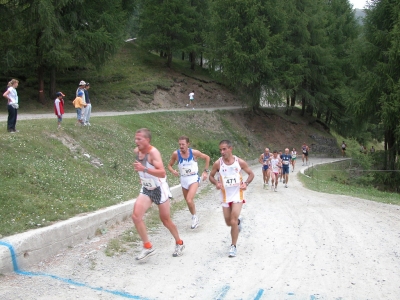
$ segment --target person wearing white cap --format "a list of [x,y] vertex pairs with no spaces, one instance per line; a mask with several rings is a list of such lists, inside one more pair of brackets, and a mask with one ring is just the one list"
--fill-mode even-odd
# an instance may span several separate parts
[[90,122],[91,108],[91,103],[88,90],[90,89],[90,84],[87,82],[86,81],[84,92],[85,101],[87,105],[85,108],[85,112],[83,120],[84,120],[84,126],[91,126]]
[[[83,95],[79,97],[81,97],[83,102],[86,104],[85,94],[85,90],[86,82],[82,80],[79,83],[79,87],[77,89],[76,93],[76,97],[78,97],[78,93],[81,92],[83,93]],[[85,109],[85,107],[83,107],[81,112],[82,122],[83,123],[84,123]]]

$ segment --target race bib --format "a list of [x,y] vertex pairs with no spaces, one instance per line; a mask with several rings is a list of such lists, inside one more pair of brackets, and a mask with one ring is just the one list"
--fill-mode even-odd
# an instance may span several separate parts
[[232,175],[224,176],[223,178],[224,186],[225,188],[232,187],[240,186],[240,178],[239,174],[235,174],[237,175]]
[[303,153],[306,153],[308,151],[304,150],[303,149]]
[[296,154],[292,154],[292,158],[296,158]]
[[287,160],[283,161],[284,166],[285,165],[289,165],[289,161],[285,161]]
[[155,181],[151,178],[143,178],[141,177],[140,179],[143,187],[144,187],[148,190],[153,190],[158,187],[157,186],[155,183]]
[[189,167],[182,167],[181,170],[181,176],[188,176],[195,175],[197,174],[197,170],[195,170]]

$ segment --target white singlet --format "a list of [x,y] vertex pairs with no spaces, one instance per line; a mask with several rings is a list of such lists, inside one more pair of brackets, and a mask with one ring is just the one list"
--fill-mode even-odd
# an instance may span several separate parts
[[240,172],[241,168],[237,157],[234,155],[234,162],[230,165],[225,164],[222,158],[220,158],[220,167],[219,171],[220,175],[219,181],[220,180],[222,184],[221,193],[221,200],[223,206],[231,202],[235,203],[244,202],[244,192],[240,189],[240,185],[242,181],[242,177]]
[[275,173],[279,173],[279,159],[277,158],[272,158],[271,160],[271,164],[272,172]]

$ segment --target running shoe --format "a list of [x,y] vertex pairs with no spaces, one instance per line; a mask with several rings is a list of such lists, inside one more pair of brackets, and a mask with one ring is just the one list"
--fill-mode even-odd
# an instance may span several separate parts
[[192,222],[191,229],[193,229],[197,228],[199,224],[198,224],[199,222],[198,217],[195,215],[193,215],[192,218]]
[[235,245],[231,245],[230,248],[229,253],[229,257],[236,257],[237,250]]
[[178,257],[183,255],[182,251],[185,249],[185,245],[183,243],[182,245],[176,244],[174,254],[173,252],[173,257]]
[[286,183],[285,186],[286,189],[288,187]]
[[275,185],[274,189],[274,192],[277,192],[277,187]]
[[243,217],[240,215],[238,218],[239,222],[240,221],[238,226],[239,230],[240,233],[242,231]]
[[190,106],[188,105],[190,104],[186,104],[186,107]]
[[283,183],[284,185],[286,181],[284,180],[286,179],[283,179]]
[[155,254],[155,249],[153,248],[143,248],[141,252],[136,258],[136,260],[141,260],[145,259],[150,256]]

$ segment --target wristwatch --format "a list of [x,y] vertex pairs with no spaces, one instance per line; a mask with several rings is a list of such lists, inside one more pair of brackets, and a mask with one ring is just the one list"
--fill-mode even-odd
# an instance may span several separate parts
[[209,169],[205,169],[204,172],[209,173],[211,171]]
[[148,172],[148,168],[146,166],[145,169],[144,168],[143,172],[146,173]]

